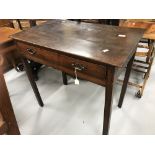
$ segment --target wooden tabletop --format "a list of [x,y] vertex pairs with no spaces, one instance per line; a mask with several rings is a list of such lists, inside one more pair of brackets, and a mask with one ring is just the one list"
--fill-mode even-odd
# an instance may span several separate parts
[[[142,38],[144,31],[143,29],[137,29],[120,27],[114,26],[104,25],[85,23],[80,23],[72,21],[64,20],[51,20],[44,24],[39,26],[34,27],[25,31],[23,31],[12,36],[13,39],[24,42],[32,44],[52,50],[54,50],[62,54],[66,54],[80,57],[92,60],[103,64],[107,64],[119,67],[121,67],[128,62],[129,58],[133,55],[135,49],[140,39]],[[120,37],[117,35],[124,35],[127,37]]]
[[18,32],[20,32],[20,30],[18,29],[16,29],[8,27],[0,27],[0,45],[10,41],[12,40],[9,36]]

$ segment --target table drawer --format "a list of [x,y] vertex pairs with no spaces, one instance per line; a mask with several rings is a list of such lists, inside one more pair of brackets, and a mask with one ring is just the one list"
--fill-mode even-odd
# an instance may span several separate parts
[[90,79],[90,77],[102,80],[104,80],[106,76],[106,67],[101,65],[96,64],[89,62],[77,59],[72,57],[64,56],[60,55],[59,58],[60,64],[62,68],[66,68],[67,71],[71,71],[73,74],[75,70],[76,67],[77,69],[76,68],[77,75],[80,77],[84,77],[84,79],[87,75]]
[[51,52],[43,48],[37,47],[33,45],[25,44],[27,43],[17,42],[17,45],[19,49],[19,52],[27,58],[34,61],[38,62],[42,64],[48,65],[52,65],[54,67],[56,65],[58,65],[58,54],[55,52]]
[[53,67],[57,69],[65,72],[73,76],[75,75],[75,66],[77,69],[77,73],[78,77],[98,84],[103,85],[105,84],[106,72],[106,66],[95,64],[94,63],[85,61],[78,58],[73,58],[73,57],[62,54],[57,53],[53,51],[47,49],[41,48],[31,45],[25,43],[17,42],[17,44],[19,48],[21,53],[27,58],[45,65]]

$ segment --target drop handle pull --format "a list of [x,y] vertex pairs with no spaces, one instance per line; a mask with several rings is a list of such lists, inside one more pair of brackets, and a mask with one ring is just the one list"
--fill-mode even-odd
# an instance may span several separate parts
[[27,51],[29,54],[33,55],[37,52],[33,50],[34,49],[28,48]]
[[73,62],[72,66],[77,70],[81,71],[86,70],[86,67],[82,66],[84,65],[78,64],[74,64]]

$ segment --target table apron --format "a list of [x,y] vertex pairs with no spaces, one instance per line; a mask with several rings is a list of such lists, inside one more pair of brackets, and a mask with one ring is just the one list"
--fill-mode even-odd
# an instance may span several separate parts
[[60,54],[54,51],[32,45],[26,43],[20,42],[16,41],[20,53],[26,58],[40,63],[64,72],[74,77],[75,77],[75,72],[75,67],[79,69],[76,70],[77,72],[77,76],[82,79],[87,80],[100,85],[103,86],[107,85],[106,84],[107,66],[105,65],[101,65],[86,61],[82,60],[78,58],[74,58],[70,56],[68,56],[64,54]]

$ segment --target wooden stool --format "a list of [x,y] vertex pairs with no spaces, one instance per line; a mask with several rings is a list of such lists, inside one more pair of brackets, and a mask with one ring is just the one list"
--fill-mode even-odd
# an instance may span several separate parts
[[[128,83],[129,85],[137,87],[139,89],[137,93],[136,94],[137,97],[140,98],[142,97],[147,81],[149,77],[152,65],[154,58],[154,49],[155,31],[155,22],[147,21],[141,22],[143,21],[125,21],[121,23],[120,26],[127,27],[138,28],[142,28],[146,29],[146,30],[144,34],[141,42],[143,42],[147,40],[147,44],[146,46],[141,44],[138,45],[139,48],[143,48],[148,50],[147,52],[139,51],[136,52],[136,55],[132,69],[137,72],[139,72],[143,74],[143,82],[140,84],[135,83],[131,82]],[[140,60],[137,58],[142,58],[142,57],[146,59],[144,60]],[[122,82],[120,79],[119,82]],[[122,106],[121,104],[120,107]]]

